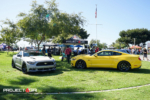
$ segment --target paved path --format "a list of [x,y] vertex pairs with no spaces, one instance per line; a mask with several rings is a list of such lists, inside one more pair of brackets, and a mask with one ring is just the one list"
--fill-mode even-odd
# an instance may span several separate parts
[[[148,61],[147,60],[145,57],[144,60],[143,59],[143,55],[140,55],[141,60],[144,61]],[[150,63],[150,55],[146,56],[148,57]]]

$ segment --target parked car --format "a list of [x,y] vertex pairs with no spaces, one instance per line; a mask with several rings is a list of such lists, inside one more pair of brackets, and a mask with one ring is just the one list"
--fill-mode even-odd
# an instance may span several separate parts
[[21,69],[23,73],[33,72],[42,71],[48,71],[55,70],[56,68],[56,63],[54,58],[49,58],[48,56],[44,56],[41,52],[37,51],[22,51],[18,52],[18,54],[14,55],[12,59],[12,67],[15,68],[15,67]]
[[30,47],[25,47],[24,51],[25,50],[30,50],[32,48]]
[[121,71],[129,71],[131,69],[140,68],[142,64],[141,65],[141,60],[139,56],[140,55],[133,55],[122,52],[111,50],[103,50],[105,51],[100,51],[92,55],[80,55],[76,56],[71,59],[71,64],[74,68],[75,67],[79,69],[90,68],[112,68],[119,69]]
[[19,50],[19,48],[13,48],[13,51],[15,51]]

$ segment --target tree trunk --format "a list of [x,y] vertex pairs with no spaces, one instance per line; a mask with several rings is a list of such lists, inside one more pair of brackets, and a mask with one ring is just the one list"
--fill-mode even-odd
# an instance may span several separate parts
[[39,50],[39,45],[41,44],[38,44],[38,52]]

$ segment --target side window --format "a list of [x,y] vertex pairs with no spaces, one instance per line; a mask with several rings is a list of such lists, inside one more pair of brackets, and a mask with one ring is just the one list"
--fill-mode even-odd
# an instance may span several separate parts
[[101,52],[96,55],[100,56],[104,56],[104,52]]
[[117,55],[115,56],[121,55],[123,54],[116,52],[112,52],[112,55],[114,56]]
[[112,52],[110,51],[104,51],[97,54],[99,56],[111,56],[112,54]]

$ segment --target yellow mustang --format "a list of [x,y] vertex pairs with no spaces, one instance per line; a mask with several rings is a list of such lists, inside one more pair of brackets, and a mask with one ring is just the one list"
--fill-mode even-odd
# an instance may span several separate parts
[[131,69],[133,69],[140,68],[141,66],[141,60],[139,56],[140,55],[134,55],[121,52],[112,50],[103,50],[105,51],[101,51],[96,53],[92,55],[80,55],[76,56],[71,59],[71,64],[74,68],[75,67],[79,69],[90,68],[115,68],[120,70],[121,71],[127,71]]

